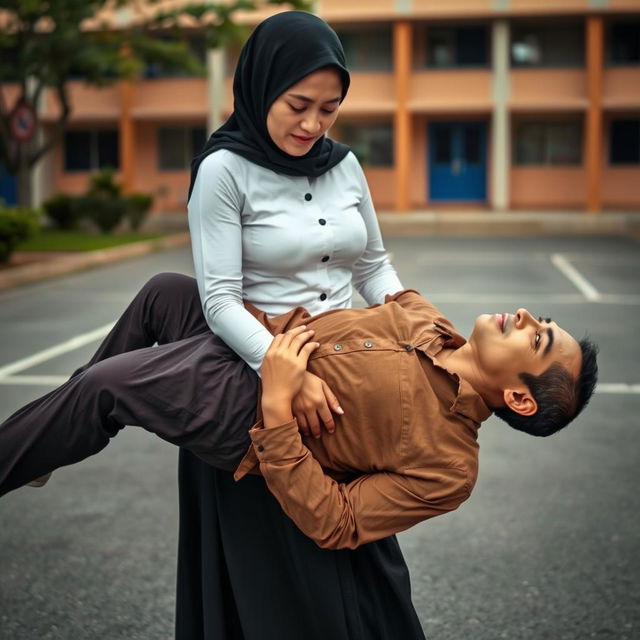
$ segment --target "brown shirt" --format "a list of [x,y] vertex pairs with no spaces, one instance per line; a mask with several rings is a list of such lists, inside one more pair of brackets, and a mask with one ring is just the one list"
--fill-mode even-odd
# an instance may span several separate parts
[[466,342],[437,310],[414,290],[388,296],[385,304],[365,309],[334,310],[312,317],[301,307],[274,319],[250,309],[274,335],[304,323],[315,330],[314,340],[321,343],[308,362],[308,370],[326,381],[341,401],[345,416],[335,416],[337,430],[332,435],[325,432],[320,439],[302,437],[295,421],[272,428],[264,428],[260,421],[250,431],[252,446],[236,471],[236,480],[258,468],[268,486],[285,511],[305,534],[323,548],[352,548],[403,530],[421,521],[457,508],[470,494],[476,482],[478,466],[477,429],[491,412],[472,387],[437,362],[442,348],[457,348]]

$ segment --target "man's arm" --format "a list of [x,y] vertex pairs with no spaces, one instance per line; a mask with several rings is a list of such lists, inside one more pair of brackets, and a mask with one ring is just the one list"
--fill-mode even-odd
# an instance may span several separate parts
[[361,545],[399,532],[429,518],[454,510],[470,495],[466,471],[457,468],[413,469],[406,474],[383,472],[362,475],[350,483],[338,483],[327,475],[301,439],[296,422],[292,421],[271,428],[259,422],[250,432],[262,474],[270,490],[287,514],[303,532],[323,548],[355,548]]
[[262,368],[262,406],[263,420],[249,431],[259,463],[261,472],[269,488],[284,510],[302,531],[320,546],[327,548],[352,548],[406,529],[423,520],[453,510],[469,496],[470,488],[465,470],[449,467],[434,469],[413,469],[405,474],[386,472],[366,474],[349,483],[339,483],[328,477],[302,441],[291,408],[291,401],[299,389],[309,356],[319,344],[310,342],[312,332],[300,327],[276,336],[265,357]]

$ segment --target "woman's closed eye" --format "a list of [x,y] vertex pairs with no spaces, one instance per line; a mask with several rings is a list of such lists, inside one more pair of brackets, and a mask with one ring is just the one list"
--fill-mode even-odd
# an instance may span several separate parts
[[[302,113],[308,108],[305,106],[299,107],[289,104],[289,106],[293,112],[298,113]],[[335,109],[331,109],[321,108],[321,111],[326,114],[330,114],[334,113]]]

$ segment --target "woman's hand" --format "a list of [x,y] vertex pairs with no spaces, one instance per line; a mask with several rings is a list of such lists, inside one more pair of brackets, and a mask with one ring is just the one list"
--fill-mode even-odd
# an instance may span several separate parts
[[260,369],[262,381],[262,400],[263,420],[266,426],[274,426],[288,422],[293,418],[292,411],[292,400],[299,393],[304,381],[308,359],[312,352],[319,347],[319,343],[309,341],[314,332],[303,325],[290,330],[283,334],[279,334],[275,336],[266,354]]
[[334,433],[335,427],[332,411],[340,415],[344,413],[336,397],[328,386],[323,380],[311,373],[305,372],[300,390],[293,400],[292,410],[297,420],[300,432],[304,435],[319,438],[321,434],[321,422],[329,433]]

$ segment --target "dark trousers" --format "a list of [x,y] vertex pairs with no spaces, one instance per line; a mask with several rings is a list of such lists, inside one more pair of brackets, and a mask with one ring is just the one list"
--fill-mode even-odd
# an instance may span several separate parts
[[178,274],[161,274],[151,279],[136,296],[87,365],[76,371],[69,381],[14,413],[0,427],[0,496],[58,467],[77,462],[100,451],[126,425],[140,426],[174,444],[188,449],[212,465],[229,470],[235,467],[249,445],[248,430],[254,422],[257,396],[257,376],[239,357],[208,329],[201,311],[195,280]]

